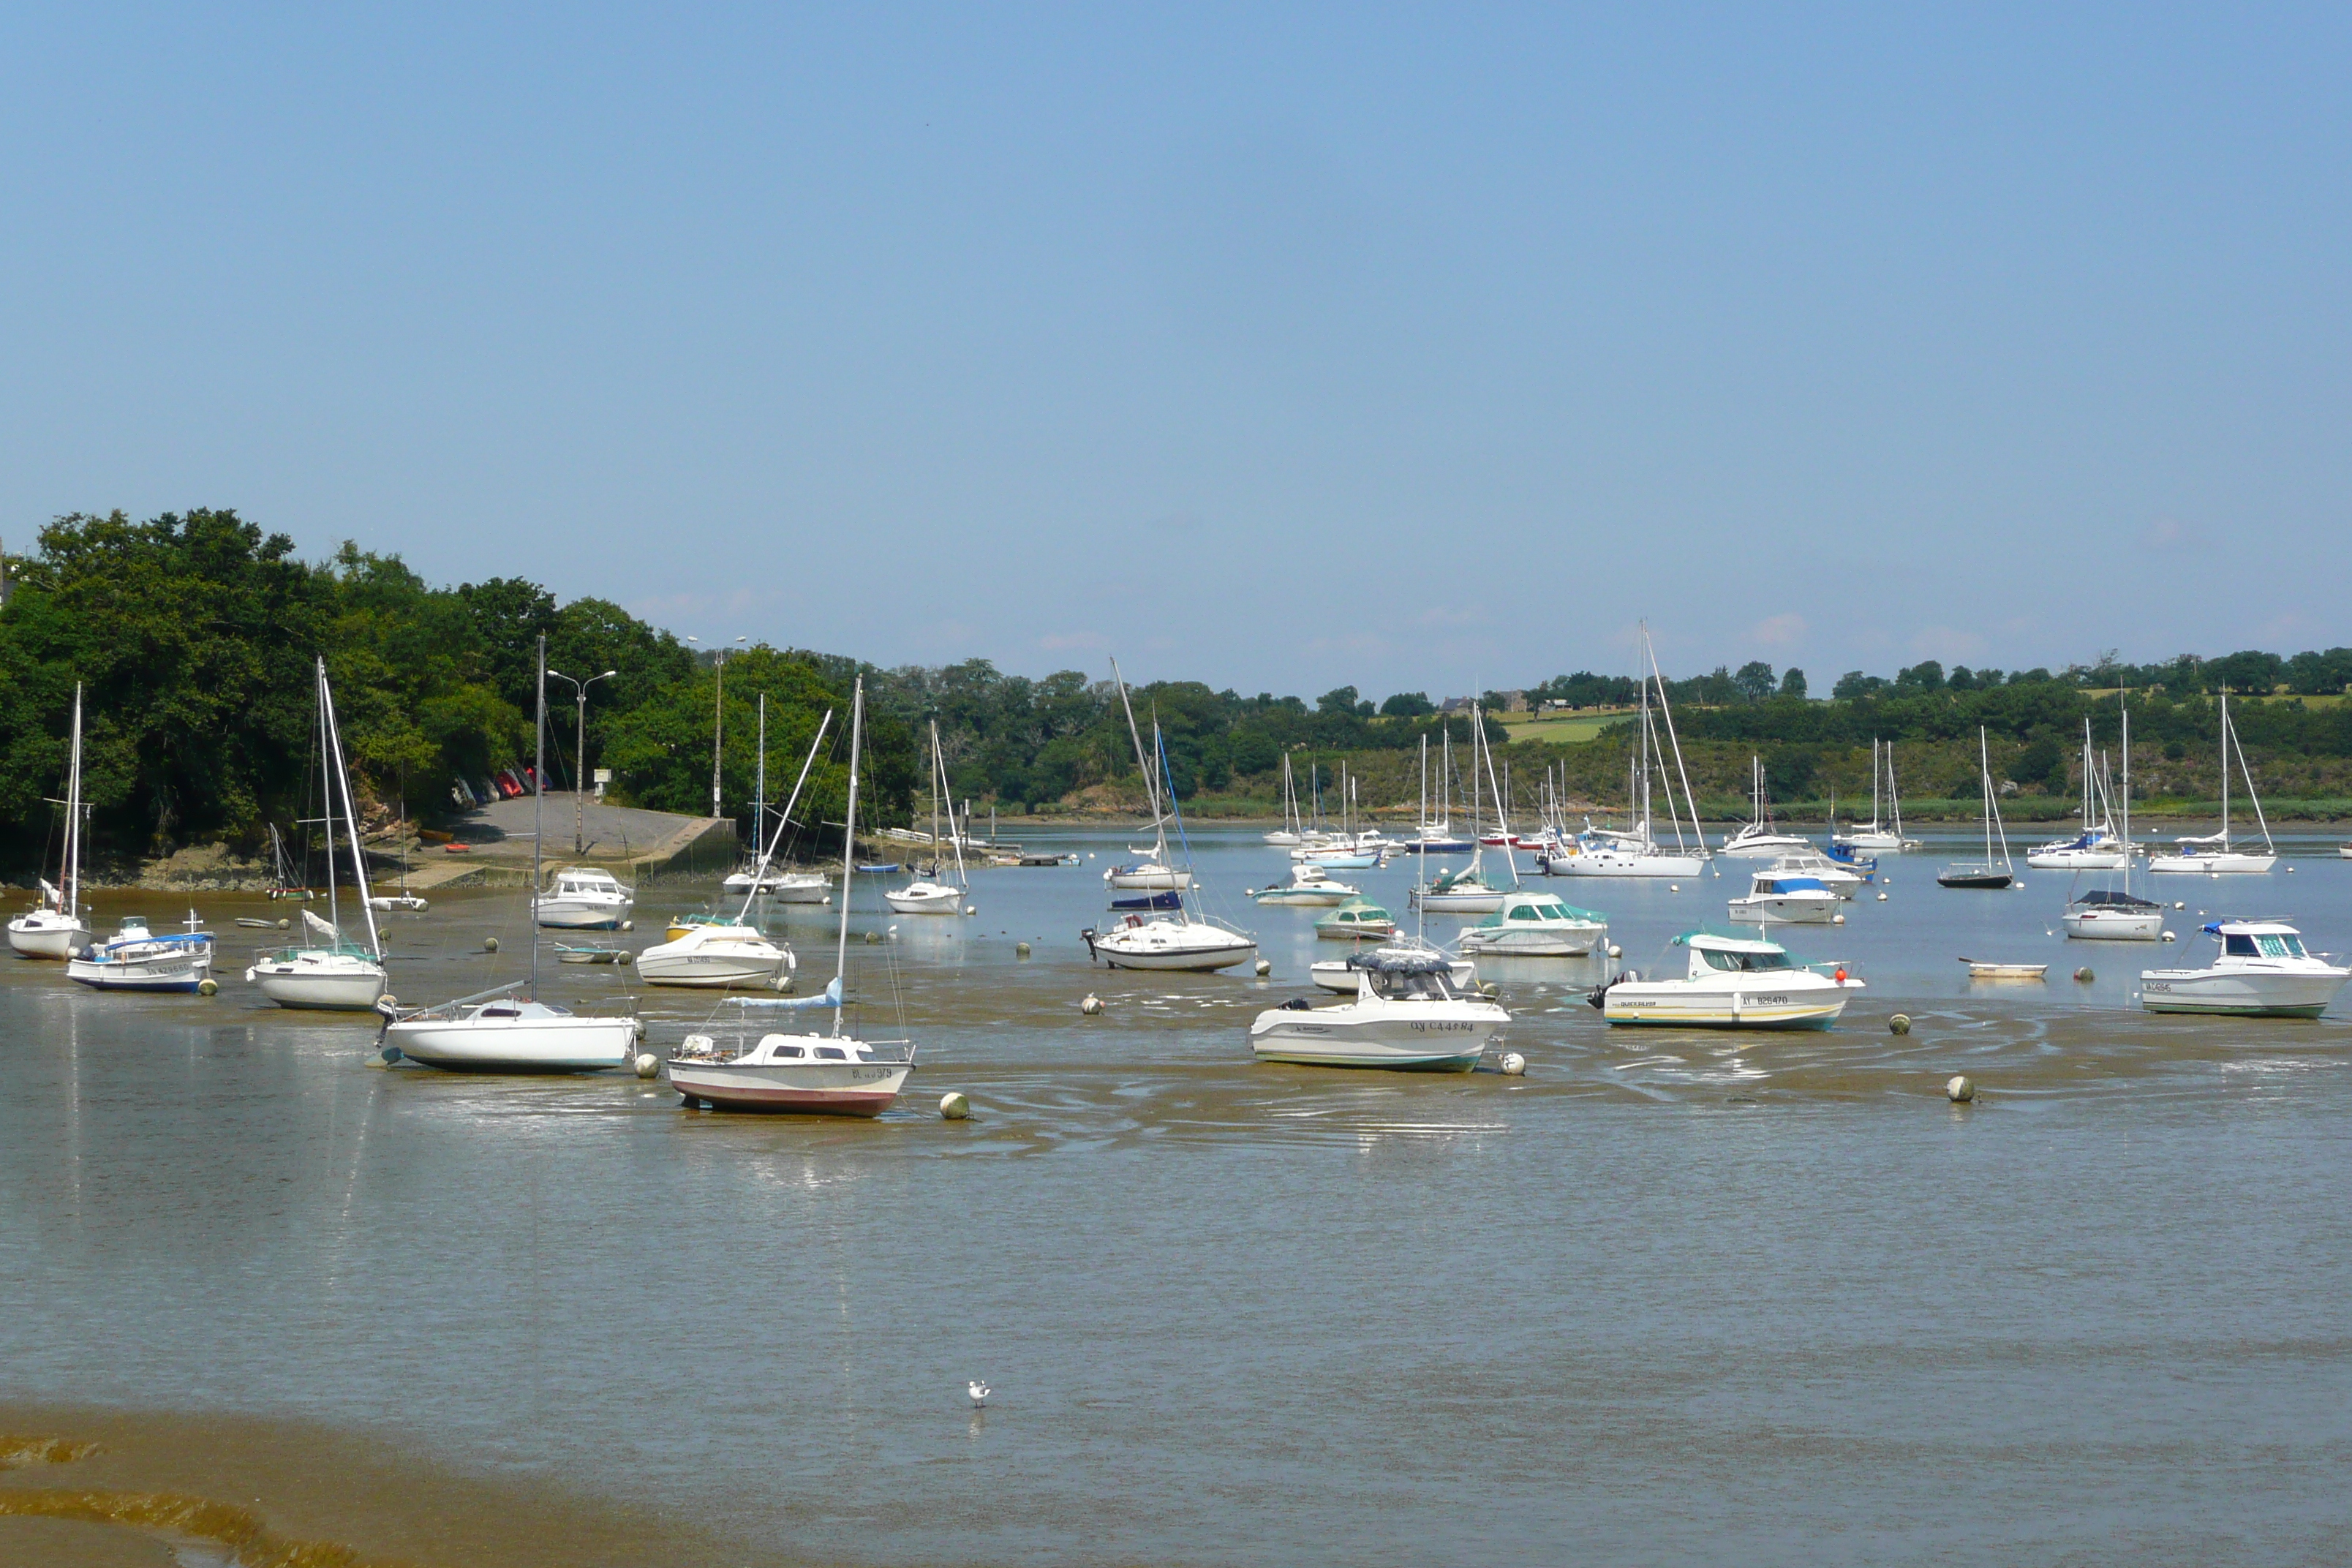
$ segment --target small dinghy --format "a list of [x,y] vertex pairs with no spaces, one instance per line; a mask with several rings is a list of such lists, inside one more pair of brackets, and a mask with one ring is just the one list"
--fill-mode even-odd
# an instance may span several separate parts
[[1962,956],[1958,961],[1968,965],[1971,979],[2041,981],[2046,978],[2047,964],[2032,964],[1979,961]]
[[252,917],[237,917],[235,921],[236,925],[242,928],[262,930],[274,930],[282,929],[284,922]]
[[606,964],[629,963],[631,954],[623,950],[592,946],[584,947],[556,944],[560,962],[568,964]]

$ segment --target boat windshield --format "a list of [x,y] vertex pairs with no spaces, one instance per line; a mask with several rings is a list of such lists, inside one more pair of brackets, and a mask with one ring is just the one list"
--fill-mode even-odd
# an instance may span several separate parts
[[1405,973],[1396,973],[1370,971],[1374,992],[1384,999],[1396,1001],[1410,1000],[1443,1001],[1451,999],[1441,974],[1434,972]]
[[1728,952],[1703,947],[1697,951],[1712,969],[1730,973],[1785,970],[1792,967],[1788,953],[1780,952]]
[[2260,933],[2253,940],[2263,956],[2276,958],[2303,958],[2307,956],[2298,935],[2280,933]]

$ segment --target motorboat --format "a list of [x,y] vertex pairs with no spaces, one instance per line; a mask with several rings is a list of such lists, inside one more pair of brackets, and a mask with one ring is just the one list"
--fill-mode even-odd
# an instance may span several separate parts
[[1961,955],[1958,961],[1968,966],[1971,980],[1996,980],[2040,982],[2045,980],[2049,965],[2003,961],[1982,961]]
[[1851,995],[1864,984],[1841,967],[1823,974],[1824,965],[1799,965],[1781,945],[1763,939],[1696,931],[1675,938],[1674,944],[1688,950],[1688,968],[1684,977],[1645,980],[1629,970],[1592,991],[1588,998],[1612,1026],[1654,1026],[1755,1029],[1827,1029],[1836,1023]]
[[[538,638],[537,749],[532,771],[533,835],[531,958],[530,977],[425,1007],[404,1007],[388,995],[378,1000],[376,1009],[385,1021],[379,1038],[381,1058],[388,1064],[406,1060],[449,1071],[536,1073],[596,1071],[631,1065],[644,1028],[636,1016],[587,1016],[538,1000],[541,938],[549,896],[537,891],[543,884],[539,847],[543,841],[546,637]],[[571,868],[558,876],[558,894],[579,900],[616,898],[623,911],[629,906],[628,891],[607,874],[592,868]],[[573,878],[575,892],[562,895],[563,879]]]
[[1494,1033],[1508,1023],[1508,1013],[1490,999],[1456,994],[1451,984],[1451,964],[1443,954],[1432,952],[1390,953],[1359,953],[1348,961],[1358,980],[1355,998],[1342,1005],[1318,1006],[1301,998],[1260,1013],[1250,1027],[1250,1044],[1258,1060],[1298,1065],[1465,1072],[1475,1069]]
[[2164,905],[2120,890],[2091,889],[2071,899],[2061,919],[2068,937],[2085,940],[2158,941],[2161,937]]
[[[1899,793],[1895,784],[1894,742],[1873,740],[1873,802],[1871,821],[1840,831],[1832,829],[1830,850],[1834,856],[1838,851],[1893,854],[1917,850],[1923,847],[1922,841],[1905,837],[1900,817]],[[1891,826],[1882,821],[1882,810],[1891,813]],[[1882,773],[1885,788],[1883,802],[1881,793]]]
[[[919,866],[915,879],[903,888],[886,889],[883,896],[893,910],[907,915],[956,915],[968,911],[968,877],[962,853],[963,836],[955,835],[953,848],[957,876],[953,885],[942,879],[943,868],[934,850],[934,863],[926,876]],[[948,793],[944,758],[936,719],[930,722],[932,841],[936,847],[940,837],[940,805],[942,795]],[[950,795],[950,824],[952,827],[952,798]]]
[[1207,919],[1187,905],[1183,893],[1192,884],[1191,873],[1175,866],[1168,849],[1168,826],[1172,819],[1181,839],[1183,828],[1162,733],[1155,723],[1153,752],[1147,757],[1124,682],[1114,660],[1114,676],[1154,820],[1155,843],[1149,863],[1183,882],[1164,890],[1174,905],[1167,910],[1116,910],[1117,920],[1102,928],[1089,927],[1080,932],[1091,957],[1113,968],[1185,972],[1215,972],[1253,960],[1258,952],[1254,938],[1219,921]]
[[621,927],[634,908],[634,889],[624,885],[609,871],[591,867],[569,867],[557,869],[551,888],[534,900],[535,921],[539,927],[562,930],[614,930]]
[[1483,848],[1474,852],[1472,863],[1457,870],[1443,870],[1425,882],[1417,882],[1408,890],[1409,906],[1431,913],[1489,913],[1502,907],[1507,890],[1494,887],[1485,879],[1481,860]]
[[[803,1000],[728,998],[738,1013],[735,1038],[724,1042],[709,1033],[689,1034],[665,1065],[672,1086],[688,1110],[707,1105],[716,1110],[872,1117],[889,1108],[916,1065],[911,1041],[870,1043],[845,1028],[850,900],[843,899],[837,931],[835,973],[822,995]],[[854,690],[844,857],[845,887],[854,852],[863,724],[863,676]],[[752,1014],[829,1007],[834,1014],[830,1032],[752,1031]]]
[[1817,878],[1763,871],[1753,872],[1749,894],[1727,900],[1727,916],[1734,923],[1831,923],[1842,900]]
[[[1980,726],[1979,733],[1982,811],[1986,848],[1982,861],[1949,865],[1937,876],[1938,885],[1948,889],[1994,890],[2009,889],[2015,884],[2016,879],[1990,779],[1986,727]],[[1997,864],[1992,858],[1996,832],[2000,841],[2000,859]]]
[[1337,906],[1361,894],[1359,888],[1332,879],[1320,863],[1307,862],[1295,866],[1289,882],[1271,885],[1250,895],[1260,905]]
[[1862,886],[1875,874],[1875,859],[1864,862],[1838,858],[1813,848],[1777,857],[1766,869],[1774,875],[1805,877],[1821,882],[1842,900],[1853,900]]
[[[2152,873],[2264,874],[2274,868],[2278,857],[2229,713],[2227,690],[2221,692],[2219,702],[2221,737],[2221,825],[2219,833],[2204,837],[2179,838],[2173,854],[2151,853],[2147,868]],[[2231,763],[2234,755],[2265,841],[2265,852],[2258,853],[2232,848],[2230,831]]]
[[2319,1017],[2352,976],[2352,969],[2326,962],[2332,955],[2309,953],[2296,927],[2278,920],[2222,920],[2205,924],[2203,931],[2216,939],[2219,952],[2213,963],[2205,968],[2151,970],[2141,973],[2141,1005],[2149,1012],[2216,1014],[2254,1016]]
[[1605,916],[1578,908],[1548,892],[1523,889],[1506,894],[1496,909],[1461,932],[1458,942],[1464,953],[1501,957],[1587,956],[1608,931]]
[[782,990],[797,965],[793,952],[746,923],[698,923],[680,936],[646,949],[635,958],[638,973],[647,984],[678,987],[725,988],[768,986]]
[[183,993],[196,991],[209,978],[214,954],[214,938],[192,910],[187,931],[155,935],[142,916],[127,915],[107,942],[84,948],[67,960],[68,977],[98,990]]
[[82,684],[77,681],[69,742],[59,886],[39,879],[39,899],[35,908],[7,921],[10,946],[20,957],[63,961],[89,943],[92,933],[80,910],[80,857],[82,839]]
[[[328,917],[322,919],[307,908],[300,914],[307,942],[257,954],[244,976],[280,1006],[301,1010],[362,1012],[373,1010],[387,988],[386,975],[357,816],[324,658],[317,658],[314,671],[318,744],[330,765],[321,772],[325,811],[320,821],[325,835]],[[339,813],[350,855],[359,911],[364,924],[365,944],[352,942],[341,930],[340,885],[336,866]]]
[[1779,831],[1772,822],[1760,757],[1751,756],[1751,795],[1755,816],[1751,821],[1724,839],[1719,852],[1727,857],[1741,858],[1769,858],[1814,848],[1811,842],[1801,837]]
[[[1454,955],[1419,938],[1402,936],[1372,951],[1380,955],[1434,955],[1445,963],[1449,987],[1457,994],[1466,994],[1478,990],[1479,983],[1475,961]],[[1345,958],[1318,961],[1309,964],[1309,980],[1321,990],[1351,996],[1360,990],[1360,971],[1355,962],[1357,953]]]
[[410,1010],[393,1007],[382,1037],[388,1059],[404,1059],[444,1070],[512,1073],[571,1073],[626,1068],[633,1061],[640,1026],[635,1018],[579,1015],[556,1005],[514,995],[527,984],[519,980],[488,993],[426,1008]]
[[1397,931],[1396,921],[1388,910],[1371,900],[1360,897],[1347,901],[1315,921],[1317,937],[1328,940],[1384,942],[1395,936]]

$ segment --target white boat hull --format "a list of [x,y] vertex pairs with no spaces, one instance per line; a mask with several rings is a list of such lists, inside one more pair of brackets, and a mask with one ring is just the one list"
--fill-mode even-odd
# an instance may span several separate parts
[[686,988],[747,988],[777,986],[790,973],[789,963],[782,955],[764,959],[755,954],[709,951],[655,957],[651,950],[638,958],[635,967],[646,984]]
[[2163,917],[2162,910],[2137,911],[2093,909],[2067,911],[2061,919],[2070,939],[2153,942],[2161,938]]
[[1167,868],[1131,870],[1115,869],[1106,873],[1106,880],[1111,888],[1123,890],[1187,890],[1192,886],[1192,878],[1189,872]]
[[1325,847],[1291,850],[1291,858],[1294,861],[1317,863],[1331,869],[1363,869],[1377,868],[1382,864],[1383,852],[1378,849]]
[[2024,859],[2030,868],[2040,869],[2116,869],[2126,865],[2126,857],[2121,850],[2067,849],[2036,850],[2028,853]]
[[895,911],[905,914],[937,915],[954,915],[961,910],[963,895],[961,889],[935,884],[917,883],[903,889],[885,889],[885,900]]
[[90,942],[92,933],[87,926],[77,921],[45,910],[9,921],[8,933],[11,947],[18,955],[29,958],[61,961]]
[[202,946],[184,946],[148,955],[111,959],[68,958],[68,977],[99,990],[180,993],[194,992],[209,975],[213,955],[209,942]]
[[[757,890],[761,896],[778,903],[793,904],[820,904],[828,900],[831,886],[830,879],[812,873],[772,874],[758,881]],[[721,885],[730,893],[743,894],[754,891],[754,878],[751,873],[739,871],[729,876]]]
[[1462,932],[1459,944],[1465,952],[1498,957],[1580,957],[1589,955],[1607,930],[1606,925],[1582,922],[1547,922],[1524,928],[1507,926],[1497,931],[1474,927]]
[[2352,970],[2316,965],[2295,972],[2266,973],[2245,969],[2142,972],[2141,1005],[2149,1012],[2220,1014],[2239,1016],[2319,1017],[2352,976]]
[[288,960],[257,963],[247,971],[247,976],[272,1003],[295,1010],[372,1011],[385,990],[385,973],[373,962],[342,954],[299,955]]
[[1215,926],[1154,921],[1088,935],[1089,954],[1113,968],[1170,972],[1214,972],[1253,960],[1257,951],[1254,941]]
[[1582,849],[1541,857],[1538,868],[1548,876],[1616,877],[1688,879],[1702,875],[1703,858],[1694,855],[1670,854],[1633,854],[1609,849]]
[[1409,893],[1409,903],[1430,913],[1460,913],[1481,914],[1491,913],[1500,909],[1506,895],[1503,889],[1482,889],[1475,892],[1445,892],[1423,893],[1416,890]]
[[2149,858],[2147,869],[2154,873],[2204,874],[2266,874],[2275,867],[2276,855],[2230,851],[2211,854],[2156,854]]
[[550,897],[537,901],[536,917],[541,928],[562,930],[615,930],[628,915],[634,901]]
[[1508,1021],[1504,1010],[1490,1004],[1391,1005],[1360,1012],[1357,1008],[1272,1009],[1261,1014],[1251,1027],[1251,1047],[1258,1060],[1296,1065],[1432,1071],[1466,1072],[1475,1069],[1494,1033]]
[[634,1060],[637,1026],[635,1020],[559,1015],[552,1017],[419,1019],[392,1023],[384,1029],[384,1043],[413,1061],[445,1070],[528,1073],[594,1071],[626,1067]]
[[681,1097],[724,1110],[845,1116],[872,1118],[889,1108],[912,1069],[912,1064],[867,1061],[814,1061],[740,1065],[673,1059],[667,1066],[670,1081]]
[[1830,924],[1841,900],[1834,892],[1760,895],[1727,900],[1727,917],[1735,923],[1778,923]]
[[1325,891],[1318,889],[1298,889],[1277,888],[1254,895],[1254,902],[1265,906],[1336,907],[1352,897],[1360,896],[1359,890],[1351,889]]
[[1746,837],[1736,836],[1726,840],[1717,853],[1732,858],[1770,858],[1815,849],[1815,846],[1804,839],[1791,836],[1772,834]]
[[1602,1012],[1609,1025],[1780,1030],[1829,1029],[1842,1014],[1854,983],[1802,984],[1796,972],[1775,981],[1725,988],[1681,982],[1622,982],[1607,988]]
[[1881,831],[1863,831],[1843,835],[1832,835],[1832,843],[1838,847],[1856,851],[1878,854],[1899,854],[1920,847],[1922,841],[1905,838],[1895,833]]

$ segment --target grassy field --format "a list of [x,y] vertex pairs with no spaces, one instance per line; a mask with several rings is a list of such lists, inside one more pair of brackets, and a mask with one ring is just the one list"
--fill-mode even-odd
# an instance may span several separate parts
[[1610,710],[1603,709],[1551,716],[1527,714],[1507,714],[1495,715],[1505,727],[1512,742],[1537,741],[1560,744],[1580,744],[1593,740],[1608,726],[1621,721],[1636,710],[1630,709]]

